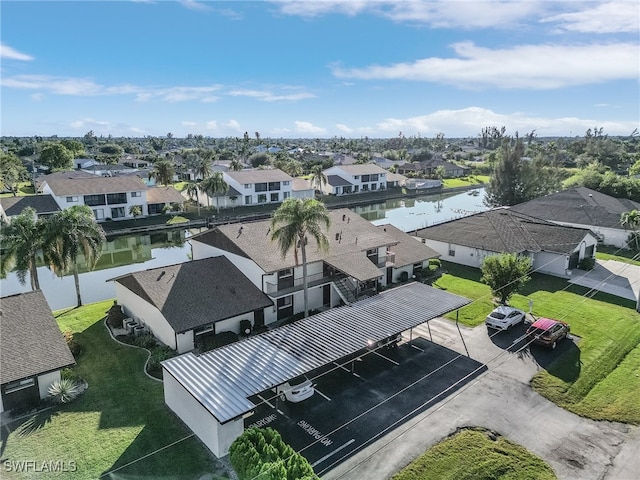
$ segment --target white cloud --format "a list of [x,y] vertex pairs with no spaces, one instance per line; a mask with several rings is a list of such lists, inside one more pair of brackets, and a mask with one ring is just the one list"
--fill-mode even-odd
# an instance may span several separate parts
[[197,123],[192,121],[182,121],[181,124],[182,126],[189,127],[196,127],[197,125]]
[[313,94],[306,92],[284,93],[276,94],[269,90],[234,89],[227,92],[231,96],[241,96],[258,99],[265,102],[286,101],[296,101],[311,98],[316,98]]
[[348,135],[352,133],[353,133],[353,129],[346,125],[341,123],[337,123],[339,124],[336,124],[336,129],[341,132]]
[[[548,16],[542,19],[541,23],[558,23],[558,29],[584,33],[608,33],[637,32],[640,28],[640,9],[636,0],[631,1],[615,1],[597,4],[587,4],[585,9],[568,13],[564,13]],[[574,4],[579,7],[585,6],[582,2]]]
[[316,126],[309,122],[303,121],[295,121],[295,130],[298,134],[303,135],[323,135],[327,133],[326,129]]
[[70,126],[75,129],[87,129],[87,128],[91,130],[95,128],[107,129],[107,130],[111,128],[111,122],[107,121],[101,121],[88,117],[71,122]]
[[182,4],[185,8],[196,11],[207,11],[211,10],[210,6],[202,2],[200,2],[193,0],[180,0],[180,4]]
[[18,51],[7,45],[0,43],[0,58],[4,59],[8,59],[24,61],[30,61],[35,59],[32,56]]
[[576,45],[523,45],[494,50],[477,46],[471,42],[460,42],[452,46],[457,55],[454,59],[433,57],[419,60],[412,63],[400,63],[387,66],[374,65],[361,68],[344,68],[334,65],[333,74],[340,78],[354,78],[368,80],[408,80],[458,85],[466,88],[539,89],[551,89],[616,80],[638,78],[637,60],[640,55],[640,47],[635,43]]
[[229,120],[224,126],[232,130],[237,132],[241,132],[242,130],[240,125],[238,121],[231,119],[233,120]]

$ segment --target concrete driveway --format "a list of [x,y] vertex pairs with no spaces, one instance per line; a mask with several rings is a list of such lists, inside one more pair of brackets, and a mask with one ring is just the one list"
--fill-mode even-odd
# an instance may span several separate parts
[[573,339],[562,341],[554,352],[534,346],[517,353],[518,338],[524,331],[524,325],[491,337],[483,325],[473,328],[461,327],[463,342],[454,324],[446,319],[437,319],[430,322],[430,333],[425,326],[416,330],[420,335],[461,353],[468,351],[471,358],[487,365],[487,371],[449,396],[343,462],[324,475],[325,479],[387,479],[432,446],[461,427],[476,426],[488,428],[525,447],[549,463],[559,478],[569,480],[617,480],[636,479],[640,470],[640,436],[638,427],[610,422],[598,422],[585,419],[560,408],[533,391],[529,385],[530,378],[546,364],[568,349],[577,349]]
[[574,270],[568,282],[631,300],[637,300],[640,295],[640,266],[633,265],[612,260],[597,260],[594,269],[589,271]]

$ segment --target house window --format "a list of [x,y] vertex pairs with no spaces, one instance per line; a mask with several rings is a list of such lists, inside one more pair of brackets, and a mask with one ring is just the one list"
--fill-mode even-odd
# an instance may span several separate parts
[[282,184],[283,186],[287,186],[290,185],[290,181],[283,181]]
[[34,378],[30,378],[8,383],[5,387],[4,393],[6,394],[13,393],[20,390],[34,386],[35,382]]
[[359,175],[355,175],[354,178],[355,179],[357,180],[361,178],[360,177]]
[[125,208],[123,207],[113,207],[115,208],[111,208],[111,218],[113,219],[120,218],[124,218],[125,216]]
[[283,199],[285,199],[285,200],[290,197],[290,192],[283,192]]
[[105,196],[104,194],[99,194],[97,195],[84,195],[84,201],[85,205],[91,206],[106,205],[106,201]]
[[354,185],[353,187],[353,191],[354,193],[358,193],[359,191],[359,185]]
[[271,193],[270,197],[270,201],[273,202],[278,202],[279,200],[279,193]]
[[196,336],[204,334],[211,332],[214,332],[214,326],[213,322],[208,324],[202,325],[194,329],[193,331]]
[[257,203],[266,203],[267,199],[267,195],[265,194],[259,194],[257,197]]
[[247,195],[246,197],[245,195],[245,205],[249,205],[252,204],[252,197],[251,195]]
[[116,204],[126,204],[127,202],[127,198],[126,193],[113,193],[111,194],[107,194],[107,203],[111,205]]
[[74,202],[78,202],[78,197],[76,196],[68,196],[67,195],[66,200],[69,203]]
[[266,183],[256,183],[255,186],[255,192],[264,192],[268,190],[268,184]]
[[280,184],[280,182],[269,182],[268,185],[268,190],[271,191],[279,191],[281,187]]
[[364,184],[363,186],[362,184],[362,189],[363,193],[364,191],[368,191],[369,190],[369,186],[368,184]]
[[250,189],[252,186],[252,184],[244,184],[244,188],[246,189]]
[[336,195],[338,195],[342,193],[342,187],[336,187],[335,190]]
[[377,190],[377,184],[373,183],[375,184],[371,184],[371,190],[374,191],[372,190]]
[[287,308],[292,306],[292,295],[286,297],[280,298],[277,301],[278,305],[278,309],[282,309]]
[[456,256],[455,255],[455,246],[451,244],[449,244],[449,250],[448,255],[452,257]]
[[103,209],[94,209],[93,212],[96,219],[97,220],[103,220],[104,218],[104,213]]
[[141,192],[131,192],[131,197],[141,197]]
[[363,183],[371,181],[370,179],[370,175],[362,175],[361,179],[361,183],[362,181]]

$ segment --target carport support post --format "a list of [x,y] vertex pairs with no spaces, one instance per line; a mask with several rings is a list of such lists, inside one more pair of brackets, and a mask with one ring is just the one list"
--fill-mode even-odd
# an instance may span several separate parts
[[429,333],[431,343],[432,341],[433,343],[432,334],[430,328],[429,320],[428,322],[427,320],[427,325]]
[[459,310],[456,310],[456,326],[460,335],[462,342],[468,357],[470,357],[468,350],[460,329],[459,326]]

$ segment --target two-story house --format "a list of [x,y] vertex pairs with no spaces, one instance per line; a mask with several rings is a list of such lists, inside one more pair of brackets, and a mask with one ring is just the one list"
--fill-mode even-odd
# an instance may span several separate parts
[[[417,241],[410,236],[397,230],[379,228],[347,208],[329,211],[331,225],[325,233],[329,241],[328,251],[322,252],[311,240],[307,248],[307,270],[309,309],[331,308],[342,303],[349,304],[361,297],[376,294],[378,287],[400,281],[413,273],[414,268],[428,264],[428,259],[438,257],[437,252]],[[276,242],[271,240],[272,228],[269,220],[255,222],[221,225],[190,238],[193,260],[224,255],[258,287],[273,300],[274,308],[265,314],[265,324],[284,319],[304,310],[303,287],[303,269],[299,252],[291,251],[283,258]],[[397,258],[394,249],[403,243],[401,259]]]
[[[234,196],[240,197],[235,200],[235,205],[249,205],[273,203],[280,203],[288,198],[292,196],[293,178],[284,172],[278,169],[256,169],[254,170],[228,171],[223,173],[224,180],[234,192]],[[226,197],[229,198],[232,196],[229,192]]]
[[139,176],[125,176],[103,177],[77,171],[75,172],[59,172],[48,175],[41,180],[41,188],[42,193],[51,195],[61,209],[65,209],[75,205],[88,205],[93,211],[95,216],[98,221],[122,219],[131,217],[130,208],[135,205],[141,206],[142,215],[147,215],[147,192],[148,188]]
[[342,195],[381,190],[387,189],[387,178],[388,172],[375,164],[359,164],[357,165],[336,165],[325,170],[323,172],[327,179],[327,183],[322,186],[322,193],[329,195]]

